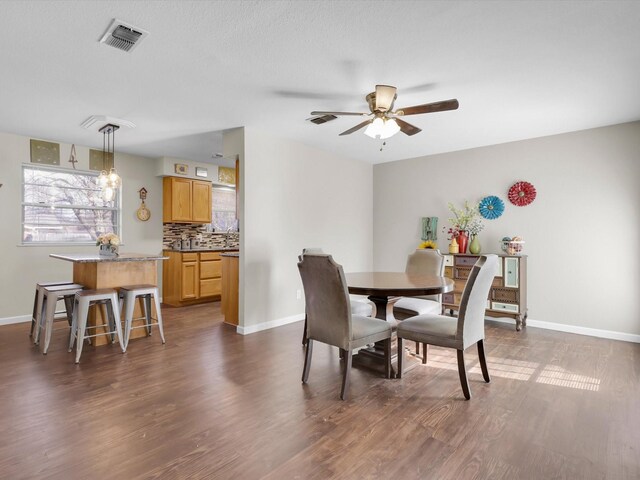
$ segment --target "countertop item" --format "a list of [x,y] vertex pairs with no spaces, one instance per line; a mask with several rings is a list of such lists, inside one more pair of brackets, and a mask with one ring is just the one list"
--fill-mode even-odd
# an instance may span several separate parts
[[164,260],[168,258],[161,255],[153,255],[133,253],[123,253],[116,257],[108,257],[97,254],[91,254],[81,253],[75,254],[49,254],[50,257],[73,262],[78,263],[109,262],[126,262],[147,261]]

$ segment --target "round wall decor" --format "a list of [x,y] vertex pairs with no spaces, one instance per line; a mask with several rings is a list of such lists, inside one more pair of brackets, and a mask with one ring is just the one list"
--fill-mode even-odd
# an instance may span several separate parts
[[486,196],[480,201],[479,206],[479,211],[482,217],[490,220],[495,219],[499,217],[503,214],[505,206],[503,201],[499,197],[495,196]]
[[518,181],[509,189],[508,196],[509,200],[516,206],[524,206],[528,205],[533,202],[536,197],[536,190],[534,186],[530,183],[525,181]]

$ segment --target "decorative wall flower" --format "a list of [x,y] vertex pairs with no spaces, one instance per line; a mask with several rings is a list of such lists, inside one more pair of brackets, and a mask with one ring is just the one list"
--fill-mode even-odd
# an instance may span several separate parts
[[483,218],[490,219],[490,220],[495,219],[499,217],[503,214],[505,206],[503,201],[499,197],[495,196],[487,196],[480,201],[479,206],[479,211]]
[[525,181],[519,181],[514,184],[509,190],[508,195],[509,200],[516,206],[524,206],[528,205],[533,202],[536,197],[536,190],[534,186],[530,183]]

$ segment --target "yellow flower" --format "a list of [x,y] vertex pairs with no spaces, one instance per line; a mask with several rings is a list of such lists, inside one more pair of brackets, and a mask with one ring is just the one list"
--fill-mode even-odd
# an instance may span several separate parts
[[421,243],[418,247],[420,249],[437,249],[437,243],[431,240],[429,240]]

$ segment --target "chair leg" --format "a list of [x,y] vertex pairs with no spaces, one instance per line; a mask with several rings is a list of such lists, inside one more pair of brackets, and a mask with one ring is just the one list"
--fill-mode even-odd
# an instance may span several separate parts
[[160,301],[159,302],[158,294],[154,294],[154,300],[156,311],[157,322],[162,344],[165,344],[165,340],[163,328],[163,324],[162,317]]
[[471,397],[471,395],[468,383],[464,358],[464,354],[463,350],[457,350],[457,356],[458,368],[461,385],[465,397],[468,401]]
[[76,339],[76,353],[75,364],[79,363],[84,343],[84,336],[85,334],[89,307],[88,303],[84,301],[80,301],[78,304],[74,314],[77,320]]
[[304,326],[303,330],[302,345],[305,346],[306,346],[307,342],[307,315],[305,314]]
[[477,342],[478,355],[484,380],[486,383],[490,383],[491,379],[488,370],[485,354],[483,340]]
[[391,338],[384,340],[385,369],[385,378],[390,379],[391,377],[391,359],[392,355],[391,346]]
[[342,385],[340,398],[346,401],[348,392],[350,380],[350,373],[352,365],[352,350],[348,348],[345,352],[346,358],[344,364],[344,369]]
[[125,354],[127,346],[125,343],[122,327],[120,312],[118,307],[119,303],[117,293],[114,292],[112,295],[108,304],[111,308],[111,312],[110,312],[113,316],[117,338],[119,343],[121,347],[122,352]]
[[148,336],[151,336],[152,333],[151,328],[151,295],[148,294],[144,296],[144,305],[145,319],[147,328],[146,328]]
[[396,378],[402,378],[403,370],[403,361],[404,353],[403,340],[402,338],[398,336],[397,339],[397,364],[398,370],[396,374]]
[[71,329],[69,341],[68,352],[72,352],[74,344],[76,340],[77,334],[77,329],[78,321],[77,317],[78,307],[78,303],[74,298],[73,303],[73,308]]
[[37,312],[38,298],[40,296],[39,289],[40,288],[36,287],[34,301],[33,306],[33,310],[31,324],[30,332],[29,336],[32,337],[34,332],[34,328],[36,321]]
[[43,349],[42,353],[47,354],[51,339],[56,308],[57,306],[57,298],[54,294],[46,297],[46,308],[44,316],[44,336],[45,334]]
[[131,292],[127,292],[125,297],[124,306],[125,323],[124,332],[124,345],[125,349],[127,349],[130,338],[134,312],[136,299],[134,294]]
[[40,338],[42,325],[42,319],[45,306],[44,305],[44,292],[40,292],[37,299],[37,302],[34,327],[35,329],[33,336],[33,341],[35,345],[39,345]]
[[427,364],[427,356],[428,350],[427,343],[423,343],[423,351],[422,360],[422,364]]
[[307,383],[310,368],[312,353],[313,346],[313,342],[311,339],[307,339],[306,350],[305,360],[302,377],[302,383]]
[[69,326],[73,325],[72,324],[72,318],[73,308],[74,296],[72,295],[68,295],[64,297],[64,299],[65,309]]

